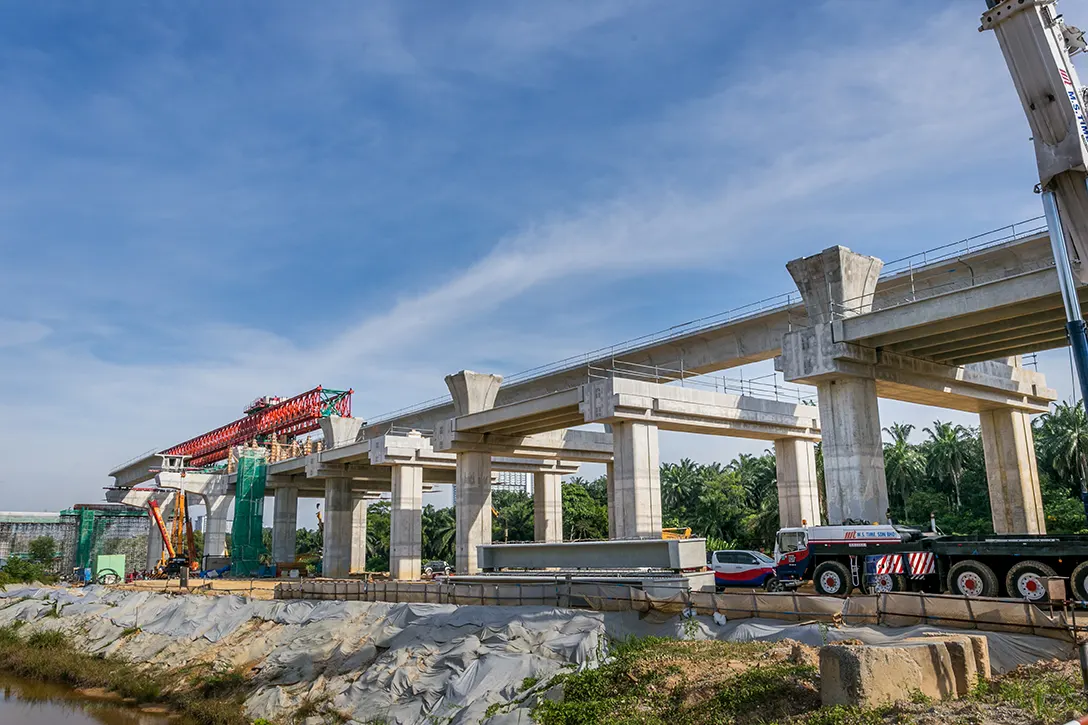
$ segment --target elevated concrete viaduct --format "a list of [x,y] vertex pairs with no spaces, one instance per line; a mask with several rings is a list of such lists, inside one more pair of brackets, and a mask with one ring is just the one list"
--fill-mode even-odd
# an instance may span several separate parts
[[[458,572],[475,573],[475,547],[491,543],[490,510],[490,481],[479,467],[492,455],[502,453],[608,463],[610,537],[615,538],[659,538],[662,526],[658,441],[659,429],[774,441],[779,461],[780,511],[784,524],[819,523],[820,515],[813,444],[820,439],[816,407],[612,376],[536,398],[500,406],[493,405],[503,381],[500,376],[463,371],[446,379],[462,414],[437,422],[432,442],[436,451],[452,451],[458,455],[458,517],[467,506],[471,514],[489,521],[459,527]],[[541,474],[536,481],[538,540],[558,540],[539,536],[541,528],[561,531],[560,477]],[[591,423],[605,424],[611,433],[567,429]]]
[[[900,337],[900,342],[925,339],[923,316],[939,324],[976,312],[992,313],[995,305],[986,303],[985,285],[1016,284],[1021,275],[1001,277],[1004,282],[989,282],[880,310],[875,309],[876,289],[882,261],[837,246],[813,256],[792,261],[787,265],[804,299],[811,326],[786,333],[776,365],[786,380],[816,385],[823,426],[823,457],[829,519],[885,520],[888,501],[877,398],[882,397],[979,413],[995,531],[1002,532],[1046,532],[1028,415],[1045,411],[1056,396],[1039,373],[1021,368],[1016,357],[959,366],[849,339],[846,329],[902,335],[910,323],[918,330],[918,337]],[[988,335],[1001,332],[1001,320],[987,316]],[[953,361],[971,358],[950,353]],[[988,299],[998,303],[1000,295]]]
[[[1016,354],[1064,345],[1062,306],[1048,239],[1040,224],[1004,236],[972,241],[910,258],[889,273],[879,260],[838,247],[789,263],[798,291],[509,378],[465,372],[446,378],[452,398],[391,414],[360,431],[358,421],[334,421],[324,433],[330,448],[308,458],[271,464],[269,485],[277,499],[277,519],[284,528],[297,496],[316,491],[326,496],[326,514],[335,518],[333,554],[327,557],[328,573],[351,569],[350,530],[361,523],[353,492],[389,491],[395,502],[393,557],[397,576],[418,576],[418,500],[425,483],[457,483],[458,570],[473,572],[476,544],[490,542],[490,494],[493,469],[532,470],[537,498],[537,539],[550,542],[561,536],[559,482],[566,461],[603,462],[608,468],[611,536],[659,536],[658,429],[772,439],[779,463],[780,505],[784,522],[818,521],[812,442],[822,435],[830,518],[884,520],[887,502],[877,398],[885,397],[979,413],[995,527],[999,531],[1044,531],[1028,415],[1042,411],[1055,396],[1039,374],[1020,368]],[[788,380],[813,384],[818,389],[819,415],[811,407],[660,384],[663,379],[625,380],[622,375],[598,375],[623,365],[678,371],[682,379],[772,358]],[[151,455],[119,467],[110,474],[123,489],[147,480],[157,459]],[[606,433],[570,429],[587,423],[604,424]],[[419,430],[413,441],[396,431]],[[288,549],[287,533],[281,534],[279,551]]]

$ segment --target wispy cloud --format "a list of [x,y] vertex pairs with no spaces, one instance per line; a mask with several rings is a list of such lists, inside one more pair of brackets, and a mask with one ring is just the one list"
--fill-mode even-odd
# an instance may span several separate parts
[[[698,17],[671,18],[649,45],[686,72],[706,66],[683,93],[666,87],[690,78],[654,75],[654,56],[625,71],[619,62],[656,16],[652,5],[619,3],[483,10],[428,23],[395,5],[366,4],[302,11],[289,22],[256,21],[237,38],[243,54],[233,54],[213,31],[165,21],[150,56],[115,70],[94,93],[58,101],[38,86],[55,82],[56,60],[31,55],[20,62],[34,71],[1,129],[29,142],[15,157],[30,177],[0,174],[0,244],[16,262],[0,270],[7,321],[0,323],[0,452],[6,480],[23,482],[6,506],[35,508],[95,497],[109,467],[140,451],[184,438],[233,417],[256,394],[296,392],[316,383],[354,386],[360,412],[380,412],[444,393],[441,375],[465,366],[508,373],[644,331],[649,322],[627,312],[649,298],[668,316],[675,298],[695,286],[715,292],[699,315],[789,288],[782,264],[792,257],[845,241],[861,251],[893,257],[994,223],[993,209],[1033,208],[1017,171],[1031,168],[1022,119],[992,39],[975,34],[973,15],[956,7],[886,32],[768,44],[754,37],[736,54],[705,46],[681,65],[677,43],[697,35]],[[501,113],[522,120],[520,106],[577,86],[604,66],[609,80],[583,88],[580,102],[594,121],[571,126],[577,106],[542,106],[531,133],[503,127]],[[593,96],[622,81],[658,100],[612,118]],[[814,13],[854,12],[831,4]],[[76,111],[79,128],[63,124]]]

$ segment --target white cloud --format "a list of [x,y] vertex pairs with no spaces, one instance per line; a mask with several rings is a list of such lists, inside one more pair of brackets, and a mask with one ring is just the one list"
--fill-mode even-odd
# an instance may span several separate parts
[[[906,219],[938,231],[940,238],[919,240],[918,249],[946,240],[942,225],[991,223],[994,208],[1010,208],[1028,193],[979,176],[978,170],[1008,169],[1008,157],[1031,153],[1014,145],[1023,121],[991,37],[982,42],[962,14],[948,12],[925,24],[902,29],[902,36],[861,35],[818,50],[777,46],[742,74],[723,70],[719,89],[662,111],[659,122],[622,124],[598,153],[611,154],[622,183],[611,194],[529,219],[495,241],[488,252],[450,271],[438,284],[405,287],[386,307],[345,308],[333,295],[312,302],[328,337],[305,345],[276,332],[274,299],[263,330],[216,320],[180,332],[184,357],[138,353],[131,360],[105,354],[92,346],[52,343],[42,323],[22,322],[23,345],[1,353],[0,458],[5,461],[5,480],[21,482],[11,493],[10,507],[64,506],[76,498],[96,498],[108,468],[141,451],[182,439],[235,417],[247,400],[265,393],[294,393],[316,383],[355,386],[358,413],[384,411],[443,393],[442,374],[498,358],[519,369],[611,342],[618,337],[592,315],[542,338],[528,331],[553,319],[580,319],[573,304],[611,304],[593,292],[600,286],[667,270],[718,271],[768,280],[777,293],[785,261],[856,234],[851,245],[874,254]],[[624,6],[608,6],[551,29],[514,18],[516,37],[478,54],[482,66],[490,52],[534,57],[562,51],[569,38],[623,14]],[[425,73],[394,19],[383,17],[369,29],[361,56],[392,76],[416,79]],[[733,441],[680,442],[663,441],[666,457],[729,457]],[[317,37],[338,54],[353,37],[351,27],[322,27]],[[178,206],[147,212],[182,219],[193,209],[181,202],[188,186],[168,182]],[[240,188],[241,201],[272,213],[273,200]],[[213,190],[197,206],[226,217],[234,205],[219,206]],[[668,306],[667,293],[640,281],[629,295],[658,296]],[[516,310],[531,303],[534,309],[552,309],[545,319],[520,319]],[[195,260],[224,276],[232,265]],[[132,291],[110,287],[117,298]]]
[[0,347],[11,347],[36,343],[47,337],[51,331],[49,327],[37,321],[11,320],[0,318]]

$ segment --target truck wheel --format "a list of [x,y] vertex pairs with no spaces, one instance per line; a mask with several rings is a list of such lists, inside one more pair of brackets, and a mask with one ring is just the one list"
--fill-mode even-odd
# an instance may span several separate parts
[[976,560],[963,560],[955,564],[950,568],[948,576],[948,588],[951,593],[971,598],[980,597],[995,597],[999,595],[999,582],[993,570],[985,564]]
[[764,583],[764,590],[772,593],[785,591],[785,587],[781,581],[776,576],[769,576]]
[[1084,561],[1077,565],[1070,576],[1072,594],[1078,601],[1088,601],[1088,561]]
[[894,574],[876,574],[868,583],[866,588],[868,593],[874,594],[906,591],[906,581],[904,575]]
[[1041,562],[1033,560],[1026,560],[1017,563],[1009,569],[1005,581],[1006,591],[1010,597],[1022,599],[1033,602],[1041,602],[1047,599],[1045,578],[1056,576],[1055,569]]
[[816,567],[813,577],[815,588],[818,594],[839,597],[847,597],[852,592],[853,586],[849,571],[846,565],[836,561],[826,561]]

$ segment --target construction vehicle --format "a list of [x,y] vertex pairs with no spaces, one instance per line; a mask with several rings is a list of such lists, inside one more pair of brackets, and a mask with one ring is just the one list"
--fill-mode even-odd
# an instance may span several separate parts
[[691,538],[692,532],[691,527],[680,527],[676,528],[662,528],[662,539],[670,540],[685,539]]
[[945,592],[967,597],[998,597],[1003,595],[1030,601],[1045,601],[1048,596],[1048,578],[1057,577],[1069,579],[1075,599],[1088,602],[1088,536],[1000,534],[981,536],[942,535],[934,524],[931,531],[894,525],[847,524],[836,526],[791,527],[781,529],[776,536],[774,556],[777,577],[784,587],[793,588],[811,580],[818,594],[845,597],[857,589],[867,593],[906,591]]
[[[855,588],[878,592],[907,590],[946,591],[969,597],[1002,595],[1040,602],[1048,597],[1047,578],[1068,577],[1075,597],[1088,602],[1088,536],[1015,534],[980,536],[944,536],[932,524],[930,532],[900,526],[845,522],[841,526],[789,527],[777,532],[775,548],[776,574],[786,587],[811,579],[818,593],[847,597]],[[979,30],[995,33],[1031,128],[1039,175],[1036,191],[1041,194],[1066,315],[1066,326],[1083,398],[1088,399],[1088,341],[1069,256],[1070,250],[1081,263],[1080,275],[1088,279],[1088,89],[1082,88],[1070,57],[1088,48],[1082,32],[1064,21],[1054,0],[988,0]],[[1088,490],[1082,496],[1088,518]]]

